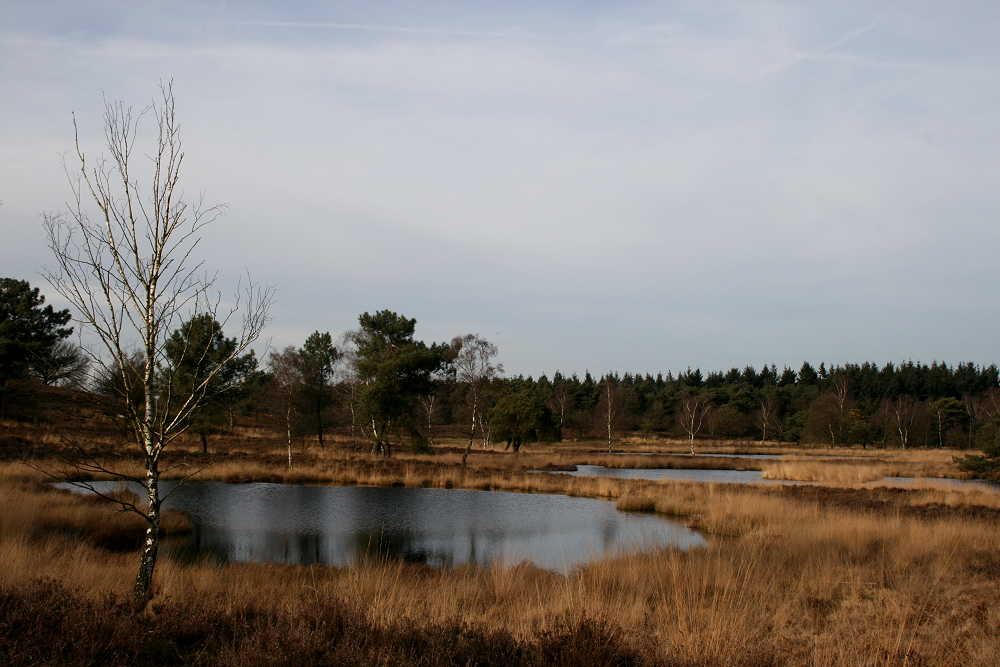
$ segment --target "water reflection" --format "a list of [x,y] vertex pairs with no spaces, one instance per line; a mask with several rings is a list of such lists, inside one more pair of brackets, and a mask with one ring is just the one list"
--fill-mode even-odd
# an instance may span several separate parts
[[[702,536],[682,525],[655,516],[620,513],[611,502],[563,496],[463,490],[315,486],[268,484],[227,484],[216,482],[190,482],[175,490],[168,481],[163,491],[171,494],[166,506],[189,513],[195,526],[191,534],[170,540],[164,548],[182,558],[212,556],[221,561],[243,561],[347,565],[366,560],[388,558],[443,567],[463,564],[516,563],[526,559],[541,567],[565,572],[588,560],[623,551],[660,546],[687,548],[706,544]],[[115,482],[95,483],[100,491],[112,490]]]

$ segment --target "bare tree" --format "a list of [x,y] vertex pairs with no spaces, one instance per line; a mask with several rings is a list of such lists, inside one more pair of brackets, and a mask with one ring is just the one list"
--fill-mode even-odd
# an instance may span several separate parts
[[456,352],[454,363],[457,380],[466,384],[468,388],[467,395],[471,410],[471,422],[468,442],[462,457],[462,465],[465,466],[472,446],[481,412],[486,412],[481,404],[483,399],[483,389],[486,384],[503,373],[502,364],[493,364],[492,360],[498,353],[497,347],[477,334],[466,334],[465,336],[453,338],[452,347]]
[[606,435],[608,453],[612,453],[614,448],[615,436],[618,426],[620,410],[620,394],[618,384],[614,377],[609,373],[603,379],[599,407],[603,429]]
[[829,426],[832,444],[836,444],[838,440],[842,442],[844,439],[844,426],[846,422],[846,413],[849,394],[849,378],[845,372],[837,372],[831,377],[832,391],[837,408],[836,419],[836,429],[832,422]]
[[493,436],[493,422],[491,418],[490,411],[481,404],[478,421],[481,437],[482,447],[484,450],[490,447]]
[[695,455],[694,442],[695,438],[702,428],[706,419],[711,412],[712,406],[710,399],[703,394],[688,394],[682,399],[678,416],[678,422],[689,437],[690,453]]
[[357,331],[348,331],[341,336],[337,346],[342,355],[337,378],[337,384],[344,404],[348,409],[350,418],[351,440],[352,446],[358,446],[357,434],[359,430],[364,434],[364,429],[360,422],[359,406],[360,394],[359,388],[360,382],[357,369],[358,357],[356,343]]
[[887,409],[892,419],[899,437],[900,445],[903,449],[907,448],[916,417],[917,411],[917,402],[912,396],[906,395],[900,395],[895,399],[888,402]]
[[298,352],[293,346],[289,346],[280,352],[272,352],[269,357],[269,366],[278,401],[284,415],[287,445],[288,468],[292,468],[292,426],[296,411],[296,395],[302,384],[301,365],[297,358]]
[[426,423],[427,437],[428,441],[432,441],[431,435],[432,431],[432,423],[436,408],[437,400],[437,392],[431,392],[419,398],[420,407],[424,414]]
[[552,395],[550,401],[550,407],[557,416],[559,432],[562,433],[565,422],[565,415],[571,398],[568,387],[568,383],[560,379],[561,380],[554,384]]
[[776,398],[772,393],[766,393],[761,398],[759,404],[760,407],[758,415],[759,425],[761,429],[761,443],[764,443],[767,439],[768,428],[773,424],[777,415],[778,405]]
[[[138,513],[147,523],[132,597],[139,608],[150,600],[160,537],[160,463],[163,450],[184,432],[214,377],[259,337],[268,315],[273,293],[250,282],[237,289],[237,297],[226,307],[215,289],[215,279],[204,273],[203,263],[193,258],[203,229],[217,218],[223,208],[186,200],[179,184],[185,157],[176,115],[172,81],[160,85],[160,94],[150,107],[139,111],[120,102],[105,102],[104,129],[108,156],[91,163],[82,148],[74,115],[76,173],[66,165],[71,194],[66,213],[44,216],[49,246],[57,266],[46,276],[55,289],[74,306],[79,323],[89,328],[98,343],[85,350],[102,372],[118,375],[125,396],[141,394],[141,400],[124,402],[124,413],[144,462],[144,503],[118,502],[122,509]],[[206,365],[199,379],[182,392],[169,374],[159,375],[158,368],[169,367],[164,344],[170,331],[195,313],[209,314],[224,325],[238,312],[242,317],[241,330],[230,355]],[[151,112],[155,120],[155,140],[149,153],[136,149],[144,118]],[[128,372],[131,345],[140,350],[143,367],[139,378]],[[203,360],[209,352],[189,342],[183,354]],[[138,175],[145,165],[149,181],[143,183]]]

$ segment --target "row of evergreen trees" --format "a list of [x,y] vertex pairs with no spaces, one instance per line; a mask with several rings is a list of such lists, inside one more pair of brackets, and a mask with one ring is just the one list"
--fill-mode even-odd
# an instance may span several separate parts
[[[582,375],[502,376],[502,366],[493,362],[497,347],[477,336],[456,337],[450,344],[427,345],[413,338],[415,321],[388,311],[361,315],[358,332],[335,342],[330,333],[314,332],[301,346],[270,353],[264,365],[252,354],[237,358],[205,388],[206,401],[190,426],[206,446],[209,434],[232,427],[238,413],[270,419],[289,435],[323,435],[332,428],[362,436],[367,428],[382,431],[373,440],[384,448],[395,431],[419,443],[445,430],[488,441],[576,438],[606,438],[610,448],[624,432],[636,431],[677,436],[774,440],[836,445],[1000,448],[1000,372],[995,365],[931,363],[813,365],[807,362],[797,369],[767,366],[707,372],[690,368],[680,373]],[[89,383],[84,380],[82,355],[67,342],[69,313],[45,306],[42,296],[25,282],[6,278],[0,284],[0,394],[9,379],[32,378],[47,383],[55,377],[118,400],[125,399],[121,369],[97,369]],[[199,366],[227,357],[234,343],[211,316],[196,315],[174,332],[158,367],[162,386],[183,389],[199,375]],[[188,349],[204,350],[202,355],[185,354]],[[136,357],[134,373],[144,362]]]
[[[1000,375],[996,366],[936,363],[813,365],[806,362],[797,370],[747,367],[706,374],[697,369],[653,375],[623,374],[554,376],[495,378],[486,383],[479,398],[479,437],[490,438],[484,430],[497,425],[489,411],[517,402],[530,417],[525,439],[613,438],[635,431],[673,436],[776,440],[827,445],[985,447],[1000,441]],[[470,385],[445,368],[433,379],[431,395],[414,404],[413,422],[430,434],[472,423]],[[317,423],[346,429],[350,424],[352,381],[347,366],[332,372],[321,414],[303,404],[297,411],[302,416],[296,432],[309,433]],[[691,410],[701,410],[701,423],[692,431],[684,423]],[[255,412],[268,413],[267,400],[251,401]],[[517,411],[504,408],[492,415],[506,421]],[[311,396],[315,404],[315,389],[304,385],[301,396]],[[505,439],[501,431],[493,430],[493,438]]]

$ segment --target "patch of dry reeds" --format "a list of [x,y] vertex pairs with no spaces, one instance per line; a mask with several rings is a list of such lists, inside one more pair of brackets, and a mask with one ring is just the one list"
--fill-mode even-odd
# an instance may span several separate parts
[[812,462],[777,462],[764,465],[762,469],[762,477],[771,480],[787,480],[844,484],[859,484],[882,479],[886,476],[884,467],[864,464],[855,464]]

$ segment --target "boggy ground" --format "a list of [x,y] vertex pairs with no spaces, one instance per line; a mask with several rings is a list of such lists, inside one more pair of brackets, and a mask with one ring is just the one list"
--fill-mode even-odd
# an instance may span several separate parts
[[[474,450],[469,468],[456,466],[457,450],[425,455],[401,454],[388,461],[341,448],[297,453],[290,471],[282,449],[257,448],[234,454],[204,456],[193,449],[177,451],[167,462],[174,477],[200,467],[200,478],[230,480],[457,487],[569,494],[616,500],[623,509],[661,512],[691,524],[709,535],[710,546],[686,552],[663,550],[594,562],[564,576],[530,567],[436,569],[395,563],[372,563],[352,568],[161,562],[156,575],[156,599],[144,614],[134,615],[124,603],[138,560],[128,549],[141,526],[107,506],[45,486],[42,473],[15,462],[0,463],[0,660],[4,664],[131,664],[136,662],[214,664],[656,664],[671,665],[864,664],[992,665],[1000,651],[1000,524],[996,494],[946,489],[870,489],[855,485],[787,487],[740,486],[568,477],[524,472],[540,465],[604,460],[582,444],[578,453],[543,447],[518,455]],[[137,464],[127,456],[110,449],[104,452],[107,463],[126,469]],[[60,475],[57,464],[36,451],[35,465]],[[173,517],[171,530],[184,530],[183,517]]]

